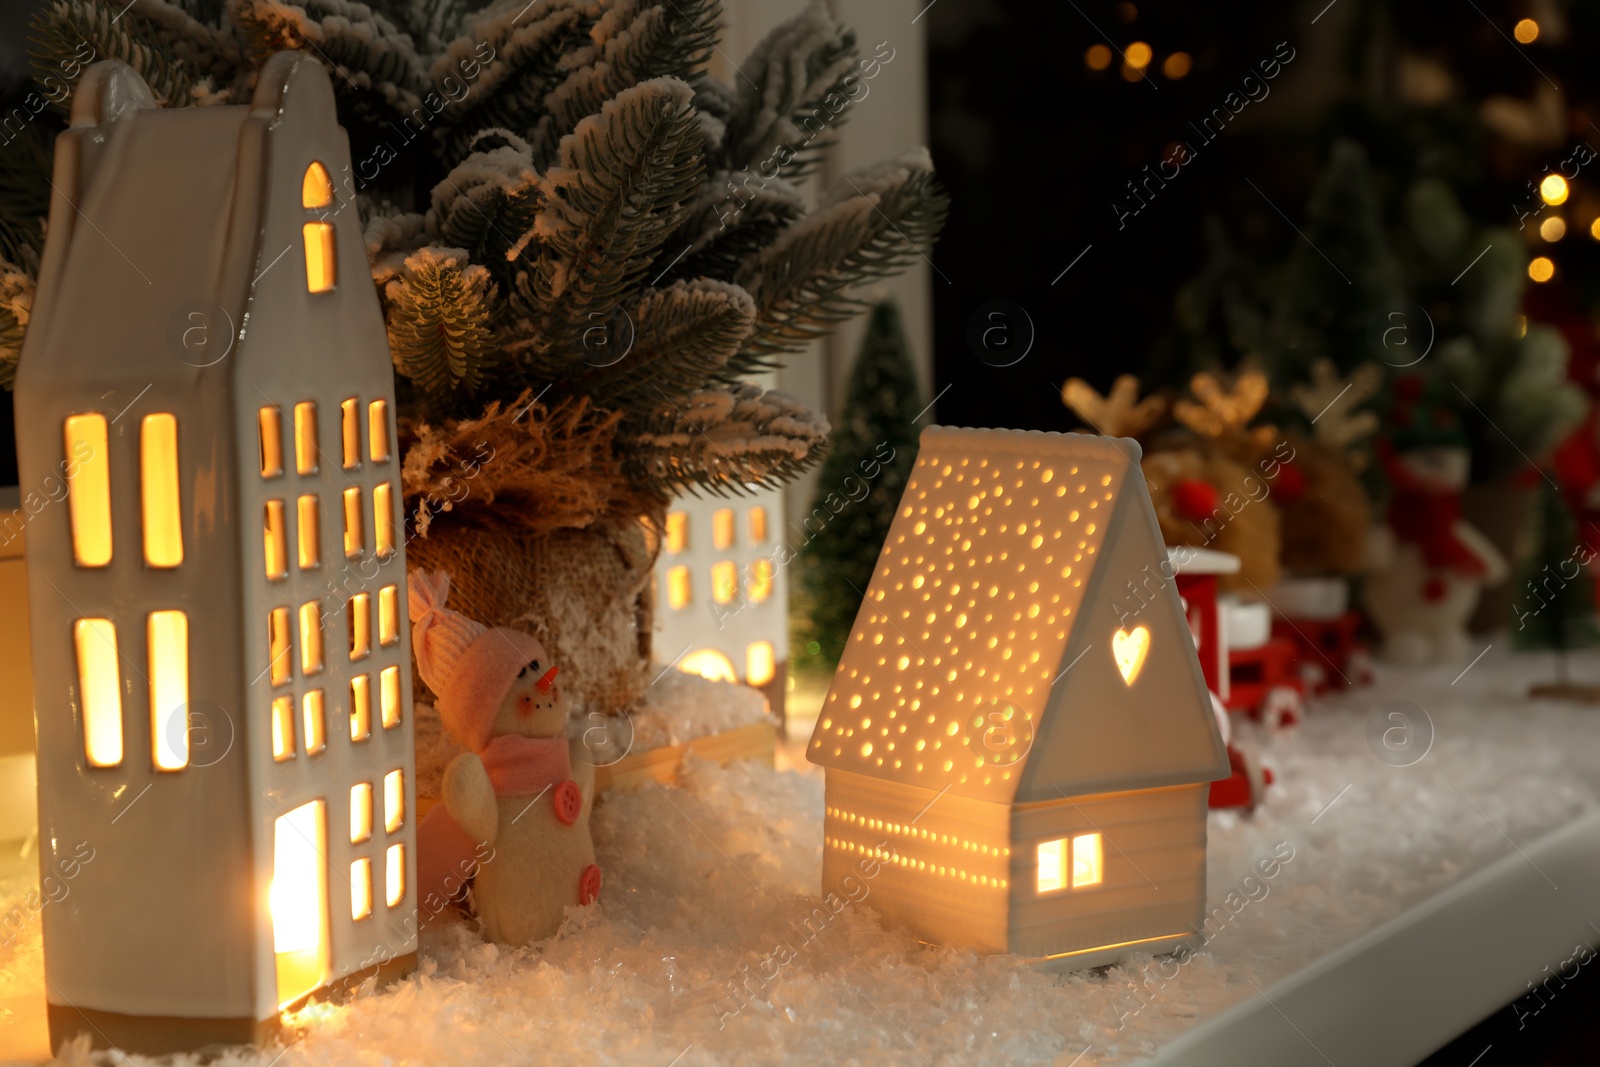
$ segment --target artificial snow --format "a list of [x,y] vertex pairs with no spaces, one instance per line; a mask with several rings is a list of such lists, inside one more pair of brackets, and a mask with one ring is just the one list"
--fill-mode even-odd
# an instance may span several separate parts
[[[1600,790],[1600,708],[1525,700],[1527,683],[1553,675],[1548,656],[1506,657],[1497,644],[1452,685],[1457,668],[1408,673],[1380,670],[1377,686],[1318,701],[1295,731],[1271,736],[1254,724],[1236,723],[1236,742],[1256,746],[1279,780],[1257,814],[1214,813],[1210,821],[1208,905],[1228,916],[1209,923],[1210,943],[1186,966],[1140,956],[1103,971],[1054,976],[1023,960],[924,946],[900,931],[881,929],[867,896],[833,910],[819,896],[823,776],[813,771],[779,772],[753,761],[722,768],[691,758],[682,785],[606,795],[597,808],[594,831],[606,880],[601,905],[574,913],[557,937],[529,949],[487,945],[462,921],[424,931],[419,973],[389,990],[338,1006],[314,1005],[291,1019],[303,1033],[288,1050],[236,1051],[216,1062],[281,1066],[350,1062],[426,1064],[619,1063],[650,1067],[788,1063],[1108,1065],[1134,1063],[1185,1031],[1464,877],[1594,807]],[[1424,757],[1405,768],[1381,762],[1368,744],[1369,719],[1399,727],[1392,700],[1411,700],[1431,721],[1435,735]],[[17,939],[0,947],[0,997],[41,982],[38,919],[30,916]],[[668,675],[656,688],[678,703],[710,691]],[[1600,682],[1600,654],[1573,658],[1575,677]],[[23,902],[16,880],[0,886],[0,914]]]

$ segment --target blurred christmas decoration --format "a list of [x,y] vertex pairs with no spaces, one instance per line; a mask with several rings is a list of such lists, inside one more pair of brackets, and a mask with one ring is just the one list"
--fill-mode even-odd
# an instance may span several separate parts
[[1139,399],[1140,383],[1134,375],[1121,375],[1114,381],[1110,391],[1103,397],[1088,383],[1080,378],[1069,378],[1062,387],[1062,401],[1099,433],[1106,436],[1141,439],[1165,417],[1169,406],[1165,397],[1154,395]]
[[1555,653],[1556,680],[1531,687],[1529,696],[1600,703],[1600,685],[1574,684],[1569,675],[1568,652],[1600,643],[1600,626],[1596,619],[1595,586],[1589,566],[1596,553],[1578,533],[1577,525],[1559,488],[1548,482],[1541,482],[1533,546],[1519,568],[1515,588],[1512,635],[1517,647],[1548,649]]
[[1289,392],[1294,404],[1310,423],[1316,441],[1327,448],[1344,452],[1357,470],[1365,466],[1367,455],[1359,446],[1378,429],[1378,417],[1374,412],[1361,408],[1367,401],[1377,395],[1383,384],[1383,371],[1377,364],[1368,362],[1359,366],[1347,377],[1341,377],[1332,360],[1320,359],[1311,364],[1311,382],[1292,385]]

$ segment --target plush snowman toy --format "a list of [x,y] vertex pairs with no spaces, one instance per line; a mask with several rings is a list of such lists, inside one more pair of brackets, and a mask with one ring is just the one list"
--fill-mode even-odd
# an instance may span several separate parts
[[582,748],[566,738],[566,706],[556,682],[557,670],[539,641],[519,631],[486,627],[444,607],[450,584],[445,574],[413,572],[409,580],[409,611],[419,672],[437,697],[437,710],[450,734],[468,750],[446,767],[442,805],[431,811],[419,830],[419,878],[449,866],[450,851],[470,852],[476,860],[471,902],[487,937],[509,944],[524,944],[550,936],[560,927],[569,906],[590,904],[598,898],[601,880],[589,827],[594,787],[593,767],[578,757]]
[[1425,403],[1421,388],[1405,378],[1397,384],[1397,404],[1388,417],[1393,431],[1378,442],[1378,454],[1392,491],[1383,526],[1374,529],[1369,540],[1365,600],[1370,617],[1384,636],[1383,657],[1402,666],[1462,662],[1470,651],[1466,627],[1483,587],[1504,580],[1508,573],[1507,561],[1488,539],[1461,518],[1461,494],[1468,481],[1470,458],[1452,411]]

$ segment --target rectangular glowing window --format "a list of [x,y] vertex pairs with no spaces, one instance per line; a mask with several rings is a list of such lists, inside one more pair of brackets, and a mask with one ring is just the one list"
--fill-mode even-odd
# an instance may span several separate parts
[[385,728],[390,728],[399,724],[401,717],[401,700],[399,666],[389,666],[380,671],[380,696],[382,723]]
[[351,915],[353,922],[368,918],[372,913],[373,897],[372,874],[372,866],[370,858],[361,858],[352,862],[350,866],[351,900]]
[[287,545],[284,503],[280,500],[270,500],[264,506],[264,558],[266,575],[269,580],[283,579],[287,573]]
[[403,844],[393,844],[386,849],[386,902],[390,908],[397,906],[404,897],[405,888],[404,879],[405,874],[404,849]]
[[1103,882],[1103,847],[1101,833],[1090,833],[1072,837],[1072,884],[1073,888],[1098,885]]
[[763,602],[771,596],[775,582],[775,568],[771,560],[763,558],[755,561],[750,565],[749,576],[748,596],[751,602]]
[[385,400],[379,399],[371,402],[368,406],[368,428],[369,456],[372,462],[379,463],[387,461],[390,455],[390,438],[387,405]]
[[750,508],[748,515],[751,544],[760,544],[765,542],[768,536],[767,515],[766,508],[759,506]]
[[271,708],[271,736],[274,761],[284,761],[292,758],[295,752],[294,735],[293,700],[291,696],[282,696],[274,699]]
[[363,546],[363,523],[361,497],[361,491],[357,486],[343,490],[344,529],[344,552],[347,557],[359,556]]
[[159,770],[174,771],[186,767],[189,762],[188,682],[189,678],[187,614],[178,610],[151,611],[147,620],[151,730],[154,766]]
[[1042,893],[1057,891],[1067,886],[1067,840],[1063,838],[1042,842],[1037,847],[1037,892]]
[[311,601],[302,605],[299,611],[299,617],[301,652],[301,666],[303,674],[312,676],[323,669],[323,638],[320,605],[319,601]]
[[308,292],[319,293],[333,290],[336,282],[336,262],[333,224],[328,222],[308,222],[303,225],[307,286]]
[[682,609],[688,606],[692,597],[690,573],[688,567],[679,565],[670,569],[667,575],[667,597],[670,608]]
[[318,454],[317,405],[312,401],[297,403],[294,408],[296,466],[297,473],[303,475],[315,474],[318,469]]
[[402,827],[404,819],[404,785],[402,771],[397,769],[387,773],[384,780],[384,807],[386,832],[392,834]]
[[270,672],[272,686],[286,684],[290,681],[292,669],[292,645],[289,612],[285,607],[271,609],[269,616]]
[[378,557],[388,557],[394,553],[394,515],[390,483],[382,482],[373,486],[374,548]]
[[320,498],[314,494],[304,494],[299,497],[297,503],[297,519],[298,563],[301,570],[320,567]]
[[379,594],[379,615],[378,624],[380,645],[385,647],[397,643],[399,639],[399,620],[397,596],[397,586],[389,585],[381,588]]
[[371,837],[373,825],[373,787],[369,782],[359,782],[350,788],[350,841],[354,844],[364,842]]
[[350,729],[352,741],[363,741],[371,735],[371,704],[369,675],[361,674],[350,678]]
[[276,406],[262,406],[258,412],[260,470],[263,478],[270,478],[282,475],[284,468],[284,456],[282,430],[282,414]]
[[738,567],[733,561],[721,561],[711,567],[712,597],[717,603],[726,604],[735,600],[738,594]]
[[668,514],[666,525],[665,550],[670,553],[680,553],[686,550],[688,546],[688,534],[689,518],[686,512],[676,511]]
[[361,593],[351,598],[346,606],[349,628],[349,658],[354,661],[364,658],[371,653],[371,611],[369,594]]
[[354,469],[360,466],[360,406],[357,399],[351,398],[341,402],[341,423],[342,465],[344,469]]
[[323,689],[314,689],[305,693],[302,699],[302,719],[304,747],[308,755],[316,755],[323,751],[326,745],[326,724]]
[[77,619],[74,628],[79,687],[78,695],[84,723],[86,759],[91,766],[110,767],[119,765],[123,757],[123,732],[119,666],[115,627],[108,618]]
[[110,562],[112,555],[112,536],[107,422],[100,413],[69,416],[65,421],[65,442],[70,521],[75,562],[83,567],[103,567]]
[[273,873],[269,893],[273,925],[279,1007],[289,1005],[326,983],[329,963],[327,892],[324,860],[326,829],[324,801],[315,800],[296,808],[275,820]]
[[183,550],[176,417],[168,412],[145,416],[141,422],[141,498],[145,562],[152,568],[175,568],[183,562]]
[[764,686],[774,678],[776,673],[775,651],[771,642],[759,641],[748,644],[746,652],[746,683],[753,686]]
[[717,549],[726,549],[733,545],[735,538],[735,518],[733,510],[725,508],[717,511],[713,514],[713,546]]

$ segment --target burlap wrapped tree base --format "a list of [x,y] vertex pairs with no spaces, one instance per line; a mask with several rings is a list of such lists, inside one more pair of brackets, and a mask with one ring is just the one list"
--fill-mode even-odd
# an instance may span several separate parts
[[[407,544],[408,568],[446,571],[452,580],[448,606],[488,625],[522,629],[541,639],[560,669],[559,682],[580,713],[618,714],[637,701],[645,689],[650,655],[652,576],[656,544],[638,518],[603,518],[582,529],[563,529],[535,536],[504,527],[439,523]],[[424,688],[418,694],[432,703]]]

